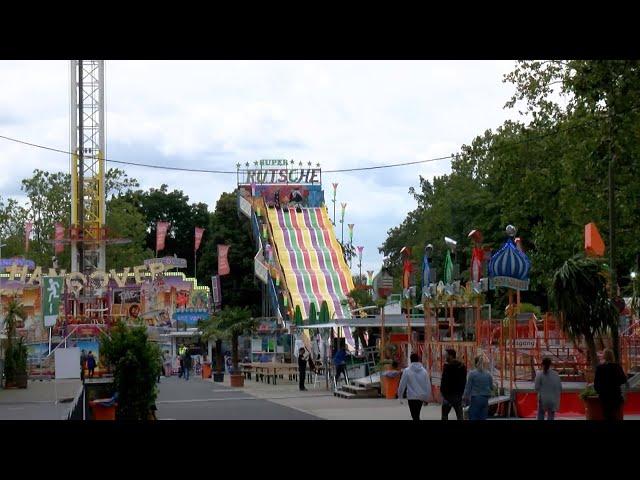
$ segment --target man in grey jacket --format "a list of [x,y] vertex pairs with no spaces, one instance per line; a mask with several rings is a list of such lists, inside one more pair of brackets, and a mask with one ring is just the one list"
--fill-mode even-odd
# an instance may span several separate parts
[[420,361],[420,356],[414,353],[410,355],[411,364],[403,371],[398,391],[398,397],[401,403],[406,390],[412,420],[416,421],[420,421],[420,412],[423,404],[432,401],[432,393],[431,382],[427,371]]
[[537,373],[535,380],[535,389],[538,394],[538,420],[544,420],[546,412],[548,420],[554,420],[555,416],[555,412],[559,410],[559,406],[562,389],[562,383],[559,375],[555,370],[549,369],[552,363],[550,358],[546,357],[542,360],[543,370]]

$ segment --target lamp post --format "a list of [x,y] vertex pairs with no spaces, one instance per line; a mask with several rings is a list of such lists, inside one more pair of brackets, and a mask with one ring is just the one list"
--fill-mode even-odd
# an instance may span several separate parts
[[359,259],[359,283],[362,284],[362,252],[364,248],[364,246],[359,246],[357,247]]
[[[355,224],[348,224],[349,232],[349,243],[352,249],[353,243],[353,228]],[[350,255],[349,262],[349,268],[353,267],[352,266],[352,258]]]
[[344,244],[344,219],[345,211],[347,204],[345,203],[341,203],[341,221],[340,219],[341,227],[341,242],[343,246]]
[[1,250],[2,247],[6,246],[6,244],[3,244],[0,239],[0,260],[2,259]]
[[336,193],[338,185],[338,183],[332,183],[333,191],[333,200],[332,198],[333,206],[333,217],[332,221],[334,228],[335,226],[336,206]]

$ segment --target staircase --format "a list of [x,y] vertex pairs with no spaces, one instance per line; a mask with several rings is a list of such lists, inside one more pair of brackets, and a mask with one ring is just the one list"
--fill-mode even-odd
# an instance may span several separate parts
[[380,395],[380,389],[372,386],[346,385],[342,385],[340,390],[334,390],[334,396],[347,399],[370,398],[378,398]]

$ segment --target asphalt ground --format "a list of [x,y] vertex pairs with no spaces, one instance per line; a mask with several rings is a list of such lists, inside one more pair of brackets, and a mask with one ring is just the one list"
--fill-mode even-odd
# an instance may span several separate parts
[[196,377],[192,377],[187,381],[176,376],[161,378],[158,398],[156,404],[158,409],[156,415],[159,420],[317,420],[319,417],[251,395],[240,390]]

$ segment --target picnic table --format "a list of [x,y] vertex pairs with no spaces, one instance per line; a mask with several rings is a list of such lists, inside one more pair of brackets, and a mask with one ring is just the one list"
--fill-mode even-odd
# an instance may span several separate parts
[[[273,384],[277,384],[277,378],[287,374],[290,380],[296,379],[299,373],[299,369],[297,363],[266,362],[262,363],[253,362],[249,363],[238,363],[247,379],[251,379],[251,375],[255,373],[255,381],[262,381],[267,380],[267,384],[271,382],[271,378],[273,378]],[[308,375],[313,372],[308,371]]]

